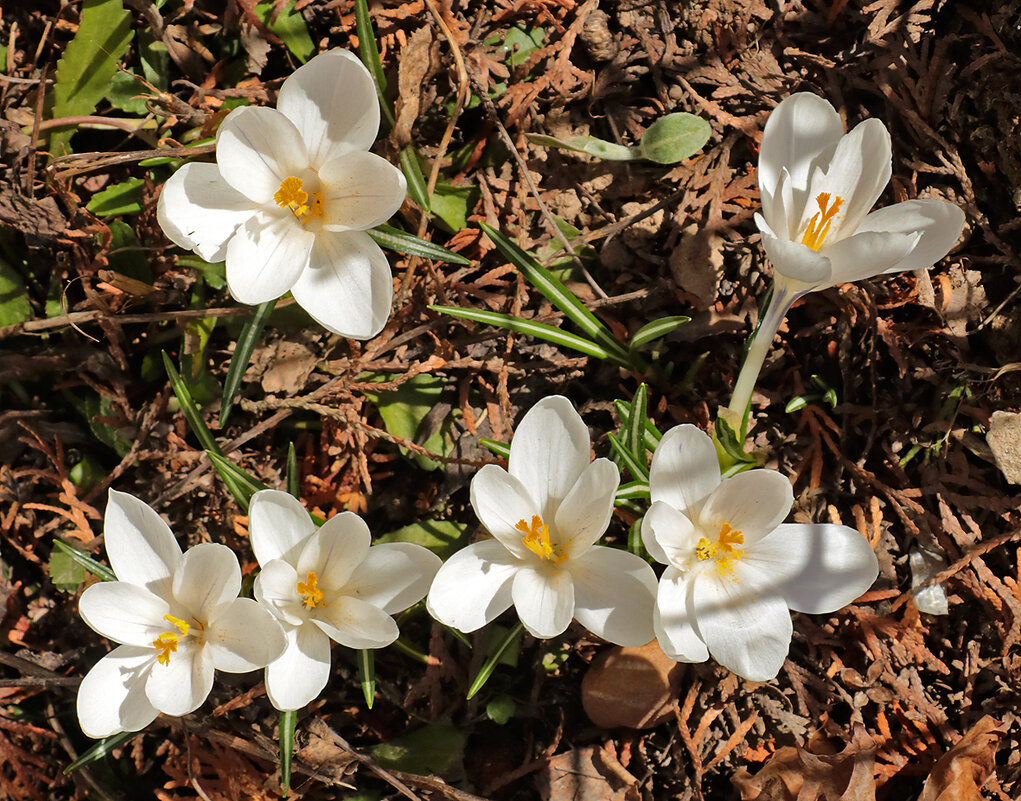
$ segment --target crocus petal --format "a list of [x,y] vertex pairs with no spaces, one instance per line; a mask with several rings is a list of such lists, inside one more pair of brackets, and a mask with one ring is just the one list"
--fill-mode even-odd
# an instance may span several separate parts
[[650,468],[650,493],[652,502],[661,501],[684,513],[691,515],[696,514],[707,497],[720,483],[721,477],[717,454],[710,437],[694,425],[684,424],[667,430],[655,451]]
[[366,524],[357,514],[350,512],[341,512],[328,520],[306,543],[298,560],[297,569],[298,577],[303,580],[311,571],[317,575],[318,587],[325,591],[337,590],[345,585],[355,570],[367,556],[371,541],[371,535]]
[[[521,481],[497,465],[484,465],[473,477],[470,486],[470,498],[472,507],[485,528],[510,552],[521,559],[530,559],[531,553],[522,543],[523,533],[516,526],[521,522],[530,527],[533,516],[541,515],[540,508]],[[553,521],[546,520],[547,525]]]
[[301,67],[285,80],[279,91],[277,109],[293,123],[306,143],[310,166],[317,169],[339,155],[355,150],[366,150],[374,143],[379,127],[379,104],[371,76],[358,58],[354,54],[342,49],[335,49],[319,55]]
[[285,647],[285,639],[280,625],[269,612],[255,601],[247,598],[237,598],[216,616],[205,632],[206,644],[210,651],[215,669],[233,673],[242,673],[263,668],[281,655]]
[[393,281],[389,262],[379,246],[366,233],[354,231],[340,233],[321,230],[309,255],[308,265],[290,289],[299,305],[322,326],[335,333],[354,339],[370,339],[380,332],[390,315],[393,293]]
[[585,468],[578,480],[557,509],[551,539],[552,543],[559,552],[573,558],[585,553],[606,531],[613,513],[615,494],[620,482],[620,470],[608,459],[598,458]]
[[546,639],[560,635],[567,629],[574,615],[575,610],[574,583],[570,572],[566,570],[551,570],[546,567],[533,567],[525,565],[517,571],[512,582],[512,598],[520,620],[526,630],[536,638]]
[[345,594],[354,596],[381,609],[391,615],[404,610],[425,597],[442,562],[438,556],[422,546],[410,543],[385,543],[371,547],[352,579],[342,588]]
[[680,662],[702,662],[708,660],[709,652],[705,643],[699,635],[695,627],[696,622],[692,613],[691,591],[693,574],[668,567],[661,578],[659,583],[653,622],[657,639],[662,649],[670,658]]
[[228,243],[226,251],[226,276],[231,295],[241,303],[254,305],[278,298],[292,288],[309,263],[309,257],[316,239],[315,235],[301,227],[290,213],[260,211],[238,229]]
[[389,220],[400,207],[406,195],[407,185],[403,173],[386,160],[370,152],[356,151],[328,161],[321,169],[319,175],[322,185],[324,218],[324,228],[337,231],[370,229]]
[[716,491],[711,495],[703,509],[700,517],[701,529],[717,533],[724,523],[737,531],[743,532],[745,546],[757,541],[775,529],[787,516],[793,503],[793,491],[790,481],[780,473],[772,470],[758,469],[741,473],[724,480]]
[[275,207],[274,194],[279,190],[284,179],[293,176],[301,178],[309,166],[306,148],[297,128],[286,116],[273,108],[246,106],[232,110],[219,126],[216,141],[216,154],[219,171],[225,182],[256,204]]
[[212,655],[209,649],[185,640],[178,647],[176,652],[170,654],[168,665],[155,664],[150,671],[145,686],[145,693],[150,703],[157,709],[165,714],[176,716],[188,714],[198,708],[207,698],[213,684],[214,670]]
[[790,174],[793,187],[803,191],[807,186],[812,168],[826,151],[833,148],[845,132],[841,118],[829,102],[810,93],[797,93],[783,100],[769,115],[763,132],[758,169],[760,191],[772,194],[780,179],[782,169],[786,168]]
[[295,710],[303,707],[317,697],[325,687],[329,678],[331,665],[330,638],[313,623],[309,622],[301,626],[290,627],[285,631],[286,647],[282,655],[266,667],[265,676],[267,694],[273,706],[279,710]]
[[115,642],[137,646],[149,646],[151,654],[153,640],[170,626],[163,617],[171,611],[168,602],[140,586],[120,581],[93,584],[84,591],[79,601],[79,611],[82,618],[92,629]]
[[[765,681],[776,676],[788,653],[793,629],[788,606],[777,591],[766,586],[755,586],[752,571],[741,571],[737,581],[727,577],[719,578],[707,571],[693,577],[692,605],[699,633],[716,661],[744,678],[755,681]],[[741,569],[739,562],[735,567],[735,574]]]
[[80,684],[77,699],[77,712],[82,731],[91,738],[104,738],[123,731],[140,731],[156,718],[158,711],[149,702],[145,694],[145,683],[149,671],[155,664],[154,649],[124,645],[115,649],[104,657],[89,671]]
[[209,262],[223,261],[226,251],[226,244],[239,225],[244,224],[257,210],[252,201],[234,189],[223,180],[216,165],[205,163],[189,163],[178,169],[162,187],[157,206],[157,219],[167,237],[178,246],[193,251]]
[[829,163],[825,168],[818,166],[813,171],[804,208],[798,228],[799,232],[820,209],[818,203],[819,194],[827,193],[831,204],[839,197],[842,202],[832,221],[830,230],[824,241],[827,245],[854,233],[859,224],[875,203],[890,179],[892,167],[892,155],[890,135],[885,126],[878,119],[869,119],[862,122],[840,139]]
[[440,622],[466,633],[474,631],[489,623],[507,609],[512,603],[511,584],[520,562],[497,540],[484,540],[465,547],[449,558],[438,571],[427,596],[427,608],[431,616]]
[[800,243],[772,236],[762,232],[762,244],[779,280],[781,276],[808,287],[814,287],[828,283],[832,273],[830,259]]
[[758,573],[757,583],[771,583],[784,598],[791,609],[812,614],[833,612],[854,601],[870,587],[878,575],[878,560],[867,540],[856,530],[842,525],[826,524],[785,524],[747,550],[742,560],[742,566]]
[[699,538],[690,519],[665,501],[655,501],[650,507],[642,522],[641,535],[645,548],[656,561],[682,569],[688,566],[694,557]]
[[587,427],[569,400],[563,396],[555,395],[541,400],[530,409],[517,426],[511,443],[508,470],[510,474],[520,480],[538,506],[542,518],[548,522],[554,519],[557,507],[572,488],[590,462],[590,439]]
[[279,619],[291,625],[299,625],[307,619],[307,611],[297,591],[297,583],[306,577],[299,577],[294,567],[282,559],[276,559],[265,564],[255,580],[254,593],[255,599]]
[[237,557],[231,549],[219,543],[202,543],[189,549],[185,554],[180,568],[174,576],[173,589],[175,599],[199,622],[213,620],[221,608],[238,597],[241,589],[241,572]]
[[249,508],[249,536],[257,561],[264,567],[274,559],[282,559],[293,565],[297,560],[305,539],[316,531],[315,523],[300,502],[287,492],[276,490],[261,490],[252,496]]
[[957,241],[964,226],[965,218],[963,211],[954,204],[934,199],[920,199],[907,201],[877,210],[866,216],[858,228],[859,233],[872,231],[903,234],[920,233],[920,238],[910,252],[893,265],[884,269],[887,273],[928,268],[945,256]]
[[567,561],[574,588],[574,617],[591,632],[608,641],[622,646],[636,646],[649,642],[655,635],[652,622],[656,593],[656,577],[648,563],[636,554],[603,546],[594,546],[578,558]]
[[111,565],[119,580],[145,587],[163,598],[170,598],[171,578],[182,558],[182,552],[169,527],[154,510],[134,496],[111,489],[104,520],[104,542]]
[[380,648],[390,644],[399,637],[399,629],[392,617],[378,607],[354,597],[344,596],[324,607],[316,610],[311,621],[332,639],[344,646],[355,649]]
[[826,285],[832,285],[844,282],[851,282],[882,274],[903,260],[915,247],[921,235],[917,233],[864,232],[856,234],[827,248],[825,252],[831,263],[831,276]]

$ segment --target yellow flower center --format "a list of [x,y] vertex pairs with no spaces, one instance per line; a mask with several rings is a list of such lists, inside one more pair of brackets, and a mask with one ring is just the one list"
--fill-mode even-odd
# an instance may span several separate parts
[[282,208],[290,210],[299,221],[304,223],[309,216],[320,219],[324,216],[324,203],[321,191],[317,190],[312,193],[311,200],[302,180],[294,176],[289,176],[283,180],[278,191],[274,193],[274,201]]
[[740,560],[744,553],[744,549],[736,547],[744,544],[744,538],[742,532],[734,529],[727,523],[723,523],[718,537],[714,543],[704,537],[700,538],[696,546],[696,555],[700,561],[716,560],[715,568],[718,575],[733,574],[735,563]]
[[317,585],[318,578],[316,572],[308,571],[305,581],[298,581],[296,587],[298,593],[302,598],[302,602],[306,608],[311,609],[324,606],[324,592]]
[[185,621],[167,613],[163,619],[177,627],[177,633],[171,631],[162,633],[152,642],[153,647],[158,650],[157,661],[165,666],[169,665],[170,654],[176,652],[180,640],[188,635],[192,626]]
[[533,515],[530,525],[523,519],[518,521],[515,528],[523,533],[522,544],[543,561],[550,561],[558,565],[564,559],[564,554],[558,554],[550,540],[549,525],[545,524],[539,515]]
[[821,193],[815,198],[820,210],[810,220],[800,242],[816,252],[821,248],[830,229],[833,220],[844,201],[840,196],[835,197],[831,206],[829,193]]

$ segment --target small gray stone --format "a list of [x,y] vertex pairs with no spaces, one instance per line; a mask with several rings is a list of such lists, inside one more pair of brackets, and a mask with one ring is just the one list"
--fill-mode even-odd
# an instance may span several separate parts
[[1021,414],[1013,412],[995,411],[992,416],[989,430],[987,434],[987,442],[994,456],[997,465],[1009,482],[1016,484],[1021,484]]

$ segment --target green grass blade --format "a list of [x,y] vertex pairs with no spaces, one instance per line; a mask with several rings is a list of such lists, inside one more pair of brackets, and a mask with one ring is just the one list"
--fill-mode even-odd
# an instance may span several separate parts
[[486,661],[473,681],[466,696],[468,701],[478,693],[492,674],[499,660],[507,650],[521,635],[524,629],[523,624],[519,621],[507,634],[490,657]]
[[297,715],[296,710],[280,711],[279,726],[279,759],[281,776],[282,796],[287,798],[290,790],[291,766]]
[[[662,438],[662,434],[656,426],[646,417],[645,424],[645,443],[648,450],[654,451]],[[614,401],[615,407],[619,417],[622,420],[630,419],[632,403],[619,399]]]
[[504,256],[548,299],[585,333],[624,363],[629,364],[627,348],[590,310],[548,270],[541,266],[534,258],[497,230],[485,223],[480,223],[480,226]]
[[419,256],[433,260],[466,266],[471,265],[472,261],[442,246],[387,225],[381,225],[365,231],[379,246],[403,253]]
[[402,150],[399,157],[401,169],[408,183],[408,192],[412,199],[428,214],[431,210],[431,200],[428,194],[427,184],[421,169],[419,160],[415,148],[411,144]]
[[690,317],[681,315],[661,318],[653,321],[641,327],[630,339],[630,348],[639,348],[675,330],[683,324],[690,322]]
[[643,382],[637,389],[631,404],[631,412],[628,417],[627,424],[626,438],[622,438],[622,442],[634,456],[639,463],[645,463],[647,449],[644,434],[647,417],[647,385]]
[[218,427],[223,428],[240,387],[242,379],[267,321],[276,304],[276,299],[258,305],[244,325],[236,344],[224,383],[221,408],[218,419]]
[[138,732],[121,732],[101,740],[63,769],[63,774],[68,775],[82,767],[103,757],[112,750],[138,734]]
[[374,651],[371,649],[360,649],[358,652],[358,663],[360,678],[360,682],[367,708],[372,709],[374,701],[375,687]]
[[471,642],[465,634],[454,628],[443,624],[443,626],[452,636],[470,649],[474,648],[473,647]]
[[479,442],[495,454],[505,458],[509,458],[510,452],[510,448],[508,444],[494,440],[485,438],[479,438]]
[[616,492],[615,501],[641,500],[648,500],[650,497],[650,489],[648,483],[643,481],[635,481],[619,486]]
[[54,546],[60,551],[66,554],[74,561],[87,571],[98,577],[104,581],[116,581],[117,577],[112,570],[94,559],[85,552],[67,543],[60,540],[54,540]]
[[287,492],[296,498],[300,500],[300,481],[298,471],[296,452],[293,441],[288,444],[288,451],[286,467],[286,480]]
[[645,548],[641,535],[642,518],[638,518],[633,521],[629,528],[628,539],[628,551],[644,559],[649,560],[649,556]]
[[590,340],[555,327],[499,313],[458,307],[430,305],[429,309],[457,317],[500,327],[548,341],[559,346],[573,349],[593,357],[625,364],[617,355],[611,353],[601,346]]
[[171,384],[187,422],[204,450],[223,456],[222,450],[206,425],[200,411],[194,401],[186,384],[181,378],[167,353],[163,351],[162,356],[165,369],[170,379]]
[[611,433],[608,436],[611,446],[615,452],[621,459],[636,480],[648,482],[649,476],[648,470],[645,465],[637,461],[634,455],[620,441],[615,434]]
[[218,453],[207,450],[206,452],[217,472],[243,511],[247,513],[251,497],[256,492],[267,488],[263,483],[226,458],[222,453]]
[[358,37],[360,58],[372,76],[376,89],[381,111],[389,127],[393,127],[395,120],[394,112],[389,101],[386,96],[387,82],[382,65],[369,12],[367,0],[355,0],[356,32]]

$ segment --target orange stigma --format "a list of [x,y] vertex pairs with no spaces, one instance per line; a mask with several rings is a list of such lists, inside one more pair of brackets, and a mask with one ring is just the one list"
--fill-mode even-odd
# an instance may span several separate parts
[[820,210],[811,218],[800,242],[816,252],[821,248],[828,233],[834,218],[844,201],[839,195],[833,199],[832,205],[830,205],[830,194],[825,192],[820,194],[815,198]]

